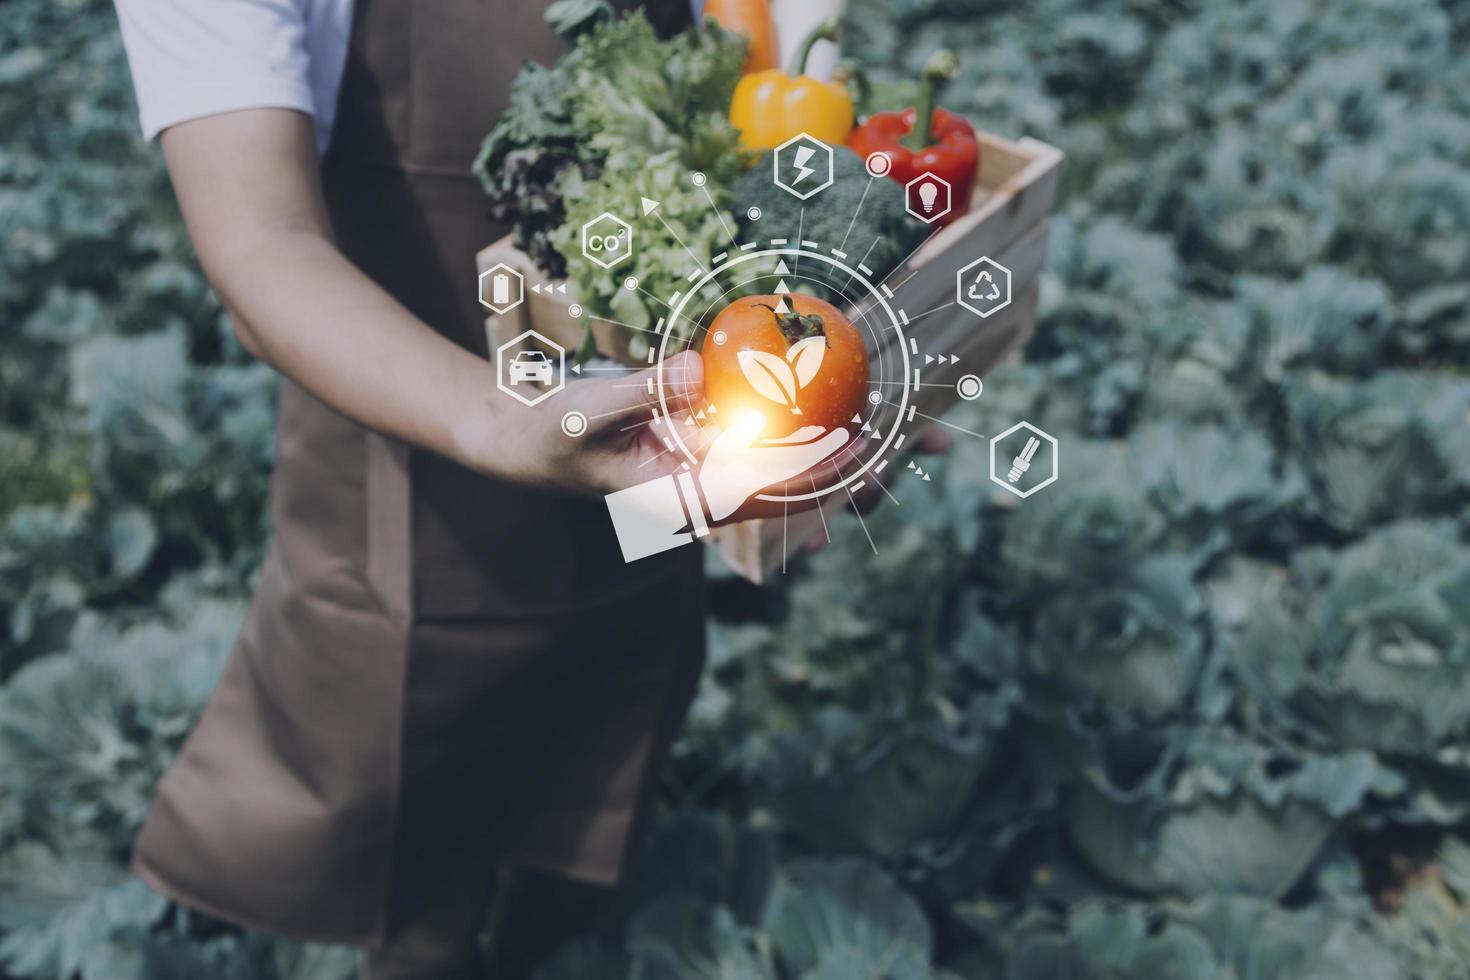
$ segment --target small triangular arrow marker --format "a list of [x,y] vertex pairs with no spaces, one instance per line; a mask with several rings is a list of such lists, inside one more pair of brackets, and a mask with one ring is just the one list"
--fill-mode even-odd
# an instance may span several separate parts
[[780,295],[789,294],[790,290],[783,277],[778,283],[775,289],[775,294]]
[[790,274],[790,270],[784,261],[784,259],[780,259],[774,273],[780,275],[785,275]]
[[539,294],[541,290],[541,286],[538,282],[537,284],[533,284],[533,292]]
[[774,313],[786,315],[791,313],[791,310],[784,297],[778,302]]
[[930,477],[927,473],[922,475],[922,480],[925,482],[931,482]]
[[646,216],[652,213],[660,207],[660,202],[655,201],[645,197],[644,196],[641,200],[643,214]]
[[706,419],[706,414],[702,409],[693,417],[701,421]]
[[856,423],[860,423],[863,421],[859,415],[855,414],[851,421],[856,424]]
[[580,375],[582,368],[580,364],[574,364],[571,369],[574,374]]
[[718,410],[716,405],[711,404],[708,409],[709,414],[717,414]]
[[949,363],[953,364],[958,363],[959,359],[956,355],[951,355],[949,358]]
[[925,354],[925,365],[927,366],[933,363],[934,359],[934,356]]
[[869,432],[873,431],[871,425],[865,422],[862,427],[861,431]]
[[911,460],[906,463],[906,468],[910,470],[916,470],[916,464]]
[[566,294],[567,290],[567,283],[563,282],[557,285],[557,291],[562,294]]
[[693,417],[686,417],[685,423],[686,427],[692,427],[695,423]]

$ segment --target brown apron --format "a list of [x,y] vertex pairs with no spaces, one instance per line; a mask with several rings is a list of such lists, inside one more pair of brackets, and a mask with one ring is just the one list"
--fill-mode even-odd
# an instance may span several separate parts
[[[495,482],[360,428],[287,381],[282,387],[272,509],[277,533],[238,644],[214,696],[159,790],[134,852],[134,868],[149,882],[182,902],[244,924],[304,938],[375,945],[453,888],[482,889],[496,865],[531,868],[598,883],[616,882],[663,752],[689,701],[703,658],[703,588],[698,548],[625,567],[604,506]],[[554,61],[559,45],[540,17],[545,4],[494,0],[359,0],[332,144],[322,171],[335,233],[344,253],[429,325],[481,357],[488,356],[482,311],[476,301],[475,252],[501,235],[467,166],[507,99],[509,84],[524,59]],[[322,325],[352,345],[353,324]],[[672,0],[660,13],[688,16],[686,0]]]

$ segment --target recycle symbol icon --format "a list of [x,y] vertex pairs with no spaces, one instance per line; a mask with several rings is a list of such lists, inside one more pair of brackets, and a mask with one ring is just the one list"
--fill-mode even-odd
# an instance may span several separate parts
[[983,318],[987,318],[1010,305],[1012,298],[1012,273],[1007,267],[986,256],[981,256],[963,267],[956,272],[956,304]]
[[[969,299],[977,301],[992,302],[1001,297],[1001,290],[995,282],[989,270],[982,270],[970,287],[968,294]],[[990,291],[988,295],[981,295],[981,282],[990,282]]]

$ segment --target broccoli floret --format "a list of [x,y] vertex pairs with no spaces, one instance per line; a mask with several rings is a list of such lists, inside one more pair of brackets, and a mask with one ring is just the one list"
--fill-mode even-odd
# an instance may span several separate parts
[[[824,250],[837,247],[848,254],[851,267],[861,262],[873,271],[872,281],[879,281],[912,253],[929,229],[906,213],[903,187],[888,178],[870,178],[859,155],[842,146],[833,150],[833,185],[804,202],[774,184],[771,152],[763,155],[756,166],[741,176],[734,186],[735,209],[742,222],[740,241],[767,241],[772,238],[787,238],[794,248],[800,239],[819,242]],[[791,287],[833,301],[837,292],[808,281]],[[752,206],[760,209],[760,219],[750,220],[747,213]]]

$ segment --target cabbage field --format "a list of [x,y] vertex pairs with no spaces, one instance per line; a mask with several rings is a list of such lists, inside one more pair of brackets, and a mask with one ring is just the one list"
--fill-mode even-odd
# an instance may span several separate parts
[[[986,433],[1025,417],[1060,437],[1066,467],[1058,484],[1021,503],[988,485],[984,443],[962,438],[929,482],[895,480],[899,501],[869,518],[879,557],[854,520],[833,521],[833,543],[763,589],[712,571],[711,664],[663,787],[664,813],[613,915],[542,968],[544,980],[1462,980],[1470,967],[1470,9],[1454,0],[853,0],[847,42],[887,92],[901,91],[936,46],[957,47],[965,67],[944,101],[992,131],[1054,142],[1067,152],[1038,329],[1021,364],[996,372],[953,422]],[[353,973],[347,951],[271,941],[176,908],[126,875],[127,851],[157,779],[205,700],[232,641],[268,534],[264,504],[272,450],[273,378],[240,351],[193,260],[155,150],[140,141],[113,12],[97,0],[7,0],[0,23],[0,972],[2,980],[337,980]]]

